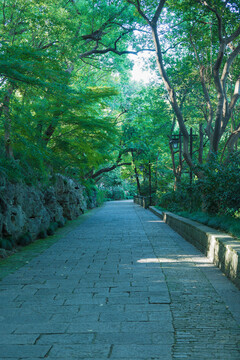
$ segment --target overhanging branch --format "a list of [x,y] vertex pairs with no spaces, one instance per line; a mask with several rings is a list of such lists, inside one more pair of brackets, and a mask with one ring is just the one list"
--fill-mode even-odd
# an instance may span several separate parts
[[97,178],[104,173],[110,172],[111,171],[118,167],[125,166],[123,165],[128,166],[133,164],[130,162],[122,162],[124,163],[119,163],[112,165],[112,166],[101,169],[95,173],[89,178],[94,179],[96,179]]

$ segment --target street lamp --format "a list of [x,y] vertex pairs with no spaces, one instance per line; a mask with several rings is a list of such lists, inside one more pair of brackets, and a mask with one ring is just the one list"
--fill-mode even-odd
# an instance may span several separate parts
[[[173,149],[176,150],[177,150],[179,146],[179,158],[181,163],[182,157],[182,135],[180,131],[179,135],[172,135],[171,140],[170,138],[170,143]],[[197,138],[197,135],[194,135],[193,132],[192,128],[190,128],[189,135],[189,150],[190,156],[192,159],[193,153],[193,142],[194,138]],[[192,180],[193,176],[192,168],[191,167],[189,172],[190,178],[190,185],[192,184]]]
[[175,151],[178,147],[179,141],[179,135],[172,135],[172,137],[170,141],[170,143]]

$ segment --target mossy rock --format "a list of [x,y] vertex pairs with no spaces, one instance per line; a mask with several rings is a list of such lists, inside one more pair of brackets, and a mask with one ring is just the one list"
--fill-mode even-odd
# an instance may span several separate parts
[[26,246],[30,244],[31,242],[32,244],[32,238],[30,233],[26,233],[22,235],[17,241],[18,245],[22,246]]
[[2,249],[11,251],[13,248],[13,246],[11,242],[7,239],[0,239],[0,248],[2,248]]

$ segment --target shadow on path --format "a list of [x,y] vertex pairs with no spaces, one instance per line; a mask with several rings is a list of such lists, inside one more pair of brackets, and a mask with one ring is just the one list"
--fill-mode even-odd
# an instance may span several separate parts
[[128,200],[108,203],[44,252],[13,274],[6,277],[0,283],[0,359],[7,359],[86,359],[120,359],[124,360],[143,359],[147,360],[158,359],[166,360],[175,359],[240,359],[239,343],[240,331],[237,322],[239,311],[239,304],[233,302],[230,313],[228,302],[230,291],[235,298],[239,300],[239,291],[200,253],[154,215]]

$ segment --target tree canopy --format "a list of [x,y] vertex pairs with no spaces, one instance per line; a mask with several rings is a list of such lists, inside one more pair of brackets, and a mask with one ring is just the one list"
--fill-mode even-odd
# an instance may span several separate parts
[[[234,162],[234,174],[239,170],[239,150],[238,145],[240,134],[239,101],[240,93],[240,42],[240,7],[236,1],[214,0],[184,0],[180,1],[164,0],[71,0],[67,1],[3,0],[0,15],[0,136],[0,172],[5,176],[27,182],[47,181],[56,171],[76,178],[81,182],[102,185],[107,174],[113,171],[136,187],[135,191],[142,195],[163,194],[172,188],[176,189],[190,179],[190,185],[203,183],[210,178],[209,169],[220,175],[220,166]],[[137,63],[138,53],[147,54],[145,65],[154,75],[148,83],[132,81],[131,76],[132,62],[128,54],[134,55]],[[206,186],[202,185],[203,204],[206,199]],[[177,149],[173,145],[173,139],[177,140]]]

